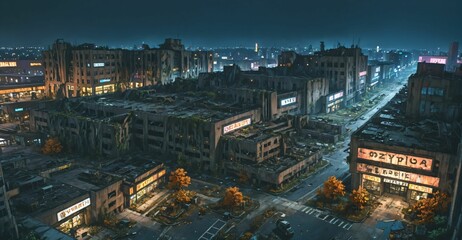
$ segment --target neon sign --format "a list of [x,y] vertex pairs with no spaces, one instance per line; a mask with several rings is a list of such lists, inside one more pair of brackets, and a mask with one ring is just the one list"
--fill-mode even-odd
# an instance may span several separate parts
[[93,63],[93,67],[104,67],[105,65],[105,63]]
[[296,103],[296,97],[293,97],[289,98],[281,100],[280,104],[282,105],[280,106],[284,106],[294,103]]
[[65,218],[80,210],[85,208],[91,204],[90,198],[87,198],[82,201],[64,210],[57,213],[58,222]]
[[247,119],[242,120],[231,124],[224,127],[223,128],[223,134],[229,133],[229,132],[242,128],[251,124],[251,118],[247,118]]
[[17,65],[17,63],[15,62],[0,62],[0,67],[16,67]]
[[391,178],[402,180],[410,182],[418,183],[431,186],[438,187],[440,178],[429,176],[412,173],[396,170],[374,166],[362,163],[357,163],[357,171],[359,172],[378,175],[381,176]]
[[369,160],[377,162],[381,162],[395,165],[404,166],[411,168],[422,169],[427,171],[431,171],[432,167],[432,159],[407,155],[400,154],[388,152],[374,150],[363,148],[358,148],[358,158]]

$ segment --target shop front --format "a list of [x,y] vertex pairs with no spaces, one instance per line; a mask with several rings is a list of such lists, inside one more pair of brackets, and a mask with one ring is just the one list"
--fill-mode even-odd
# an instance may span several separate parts
[[67,234],[71,233],[76,230],[81,226],[89,223],[87,220],[87,209],[91,204],[90,198],[87,198],[67,208],[60,211],[56,214],[58,222],[56,225],[56,228],[63,232]]
[[148,193],[152,191],[157,188],[158,184],[160,184],[165,175],[166,171],[165,169],[153,174],[149,177],[136,184],[133,184],[136,186],[131,186],[129,189],[129,206],[130,206],[137,203]]
[[408,186],[409,184],[406,182],[396,180],[385,178],[383,178],[384,186],[384,192],[403,197],[407,198]]
[[[365,164],[361,163],[358,163],[358,170],[363,173],[360,174],[362,187],[372,194],[379,195],[386,193],[400,196],[406,199],[406,201],[417,201],[427,197],[434,192],[435,187],[438,187],[439,179],[435,177],[409,173],[401,171],[393,170]],[[423,184],[429,185],[425,187]]]
[[383,189],[381,185],[381,178],[375,176],[364,174],[362,176],[362,187],[366,189],[369,192],[376,195],[380,195],[382,194],[381,190]]

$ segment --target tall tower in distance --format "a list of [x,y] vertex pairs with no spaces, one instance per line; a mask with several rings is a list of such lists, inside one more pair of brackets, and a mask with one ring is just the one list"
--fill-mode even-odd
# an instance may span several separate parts
[[445,70],[450,72],[454,72],[457,65],[458,48],[459,44],[457,41],[455,41],[451,43],[449,47],[448,56],[446,64]]

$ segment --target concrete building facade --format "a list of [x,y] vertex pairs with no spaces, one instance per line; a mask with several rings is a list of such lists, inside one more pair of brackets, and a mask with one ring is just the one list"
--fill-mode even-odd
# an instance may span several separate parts
[[153,48],[143,44],[143,50],[112,49],[105,47],[99,47],[92,44],[85,44],[74,46],[62,40],[57,40],[50,49],[43,52],[43,65],[45,69],[45,82],[46,94],[53,97],[58,96],[70,97],[96,95],[126,89],[173,82],[177,77],[186,78],[197,77],[199,73],[212,71],[213,63],[213,53],[206,51],[187,51],[178,39],[166,39],[165,43],[161,44],[159,48]]

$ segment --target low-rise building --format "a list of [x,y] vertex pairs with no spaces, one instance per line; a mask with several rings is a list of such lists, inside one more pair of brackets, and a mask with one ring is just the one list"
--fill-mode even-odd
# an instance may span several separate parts
[[166,170],[163,163],[150,160],[146,158],[137,156],[137,157],[130,158],[123,161],[118,161],[103,167],[103,171],[119,178],[123,179],[119,190],[117,190],[116,195],[120,190],[123,194],[124,198],[124,206],[129,207],[141,201],[147,194],[155,189],[157,189],[160,184],[165,182],[166,174]]
[[121,212],[124,208],[124,195],[122,191],[122,178],[115,176],[97,170],[82,168],[76,168],[58,174],[54,174],[53,179],[60,182],[67,184],[89,193],[90,197],[90,218],[91,222],[103,222],[104,217],[113,213]]

